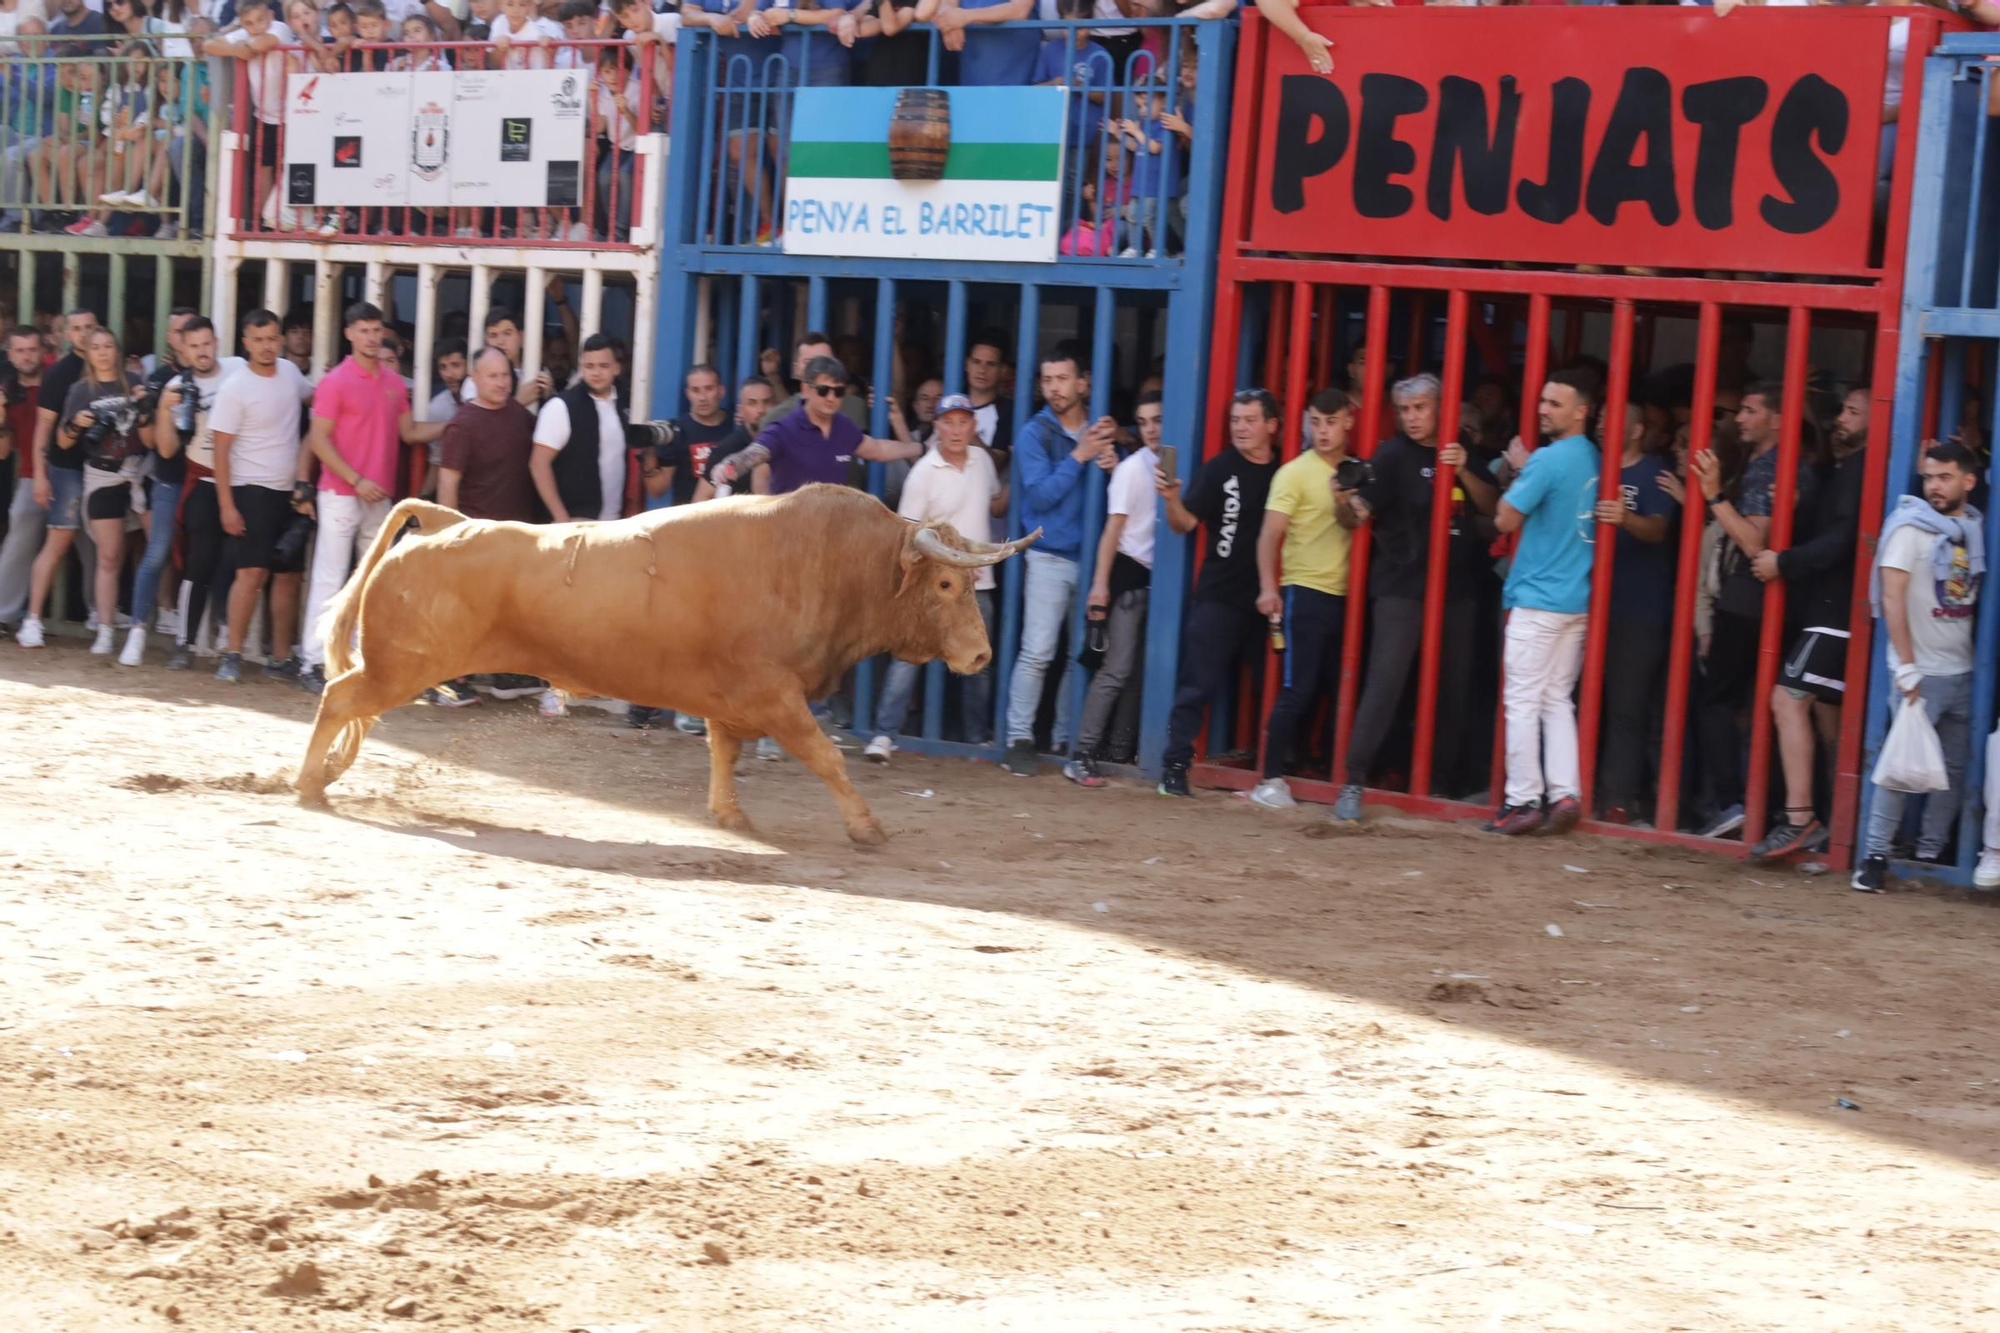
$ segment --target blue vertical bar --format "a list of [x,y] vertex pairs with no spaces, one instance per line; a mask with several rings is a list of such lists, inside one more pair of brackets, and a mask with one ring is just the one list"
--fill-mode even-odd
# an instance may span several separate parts
[[[1959,306],[1966,307],[1972,304],[1977,255],[1984,237],[1978,223],[1978,216],[1986,198],[1983,186],[1986,173],[1987,141],[1990,115],[1980,114],[1973,117],[1975,123],[1971,167],[1971,183],[1968,197],[1973,214],[1968,220],[1960,278]],[[1987,72],[1982,67],[1975,67],[1972,72],[1980,94],[1979,106],[1986,106]]]
[[754,367],[757,363],[759,320],[759,291],[761,280],[756,274],[744,274],[739,280],[739,312],[736,329],[738,364]]
[[[655,313],[653,384],[663,386],[678,384],[694,341],[698,283],[684,247],[692,248],[699,240],[700,209],[690,214],[683,202],[700,199],[708,175],[699,150],[667,155],[661,180],[652,181],[649,188],[665,191],[666,204],[662,209],[661,268]],[[712,55],[706,58],[699,34],[693,53],[676,62],[674,98],[684,109],[689,144],[703,144],[702,113],[705,109],[702,74],[712,68]]]
[[714,337],[715,354],[726,392],[733,403],[737,386],[754,371],[754,366],[746,368],[738,358],[737,337],[738,305],[728,287],[728,278],[716,274],[711,281],[714,298],[716,329]]
[[[1996,673],[1996,651],[2000,651],[2000,610],[1996,610],[1993,597],[1981,595],[1976,608],[1975,659],[1971,708],[1969,752],[1965,769],[1964,795],[1959,818],[1957,864],[1962,882],[1968,882],[1983,846],[1983,827],[1986,738],[1993,728]],[[2000,566],[2000,523],[1989,519],[1984,528],[1988,580]],[[1987,496],[2000,493],[2000,465],[1989,458]],[[2000,394],[1994,394],[1988,440],[2000,438],[1992,432],[2000,429]],[[2000,345],[1988,340],[1984,345],[1989,367]]]
[[[996,754],[1004,751],[1008,741],[1006,719],[1013,669],[1019,652],[1025,561],[1017,559],[1004,562],[998,569],[1001,580],[1001,645],[995,660],[994,703],[995,713],[994,730]],[[1016,438],[1032,414],[1038,365],[1041,286],[1029,281],[1021,285],[1016,359],[1015,422]],[[1020,514],[1020,474],[1019,449],[1013,450],[1010,483],[1012,497],[1006,530],[1009,541],[1024,535]]]
[[[876,387],[871,410],[870,435],[875,438],[888,438],[887,409],[888,387],[892,380],[896,281],[886,277],[877,279],[871,382]],[[873,734],[874,688],[878,658],[867,658],[856,665],[853,730],[862,735]],[[880,497],[883,492],[883,463],[867,463],[867,487],[870,494]],[[825,280],[815,277],[809,289],[809,307],[817,307],[823,319],[825,296]],[[822,327],[808,316],[815,329]]]
[[[805,324],[807,331],[826,331],[828,292],[828,279],[824,276],[815,274],[808,279],[807,310]],[[783,340],[788,343],[790,339],[789,335]]]

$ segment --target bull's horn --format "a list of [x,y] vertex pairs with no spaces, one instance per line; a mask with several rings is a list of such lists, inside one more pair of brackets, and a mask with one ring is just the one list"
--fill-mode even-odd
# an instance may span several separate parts
[[993,555],[1001,560],[1026,550],[1041,538],[1043,530],[1038,527],[1034,532],[1012,542],[1001,544],[985,543],[966,539],[966,548],[981,555]]
[[982,567],[996,564],[1033,544],[1041,536],[1041,529],[1019,540],[1001,545],[974,543],[978,550],[962,550],[945,543],[934,528],[923,527],[913,536],[916,549],[927,557],[959,567]]

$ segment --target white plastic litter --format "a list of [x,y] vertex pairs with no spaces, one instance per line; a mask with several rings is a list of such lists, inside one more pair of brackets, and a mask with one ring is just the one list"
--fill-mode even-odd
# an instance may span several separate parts
[[1548,935],[1553,938],[1561,938],[1565,935],[1560,925],[1551,923],[1545,926],[1545,930]]
[[1587,874],[1591,872],[1586,868],[1569,864],[1564,864],[1562,868],[1567,872],[1579,874]]
[[297,1050],[287,1050],[274,1053],[269,1058],[280,1061],[294,1063],[305,1063],[309,1058],[307,1053]]
[[1102,901],[1098,901],[1091,904],[1093,911],[1100,913],[1106,913],[1110,910],[1108,902]]
[[1884,742],[1871,780],[1878,786],[1908,793],[1923,793],[1945,790],[1950,784],[1939,738],[1920,699],[1905,699]]
[[487,1048],[486,1055],[498,1058],[510,1058],[516,1054],[516,1048],[512,1043],[504,1041],[496,1041]]

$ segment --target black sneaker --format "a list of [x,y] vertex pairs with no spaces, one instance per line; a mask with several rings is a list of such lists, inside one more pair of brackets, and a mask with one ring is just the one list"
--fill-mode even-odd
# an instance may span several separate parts
[[433,707],[456,708],[479,705],[482,701],[476,693],[461,691],[450,683],[442,683],[425,691],[422,697],[423,702]]
[[1172,797],[1191,797],[1187,768],[1179,765],[1168,765],[1164,770],[1162,779],[1157,788],[1159,795]]
[[1850,886],[1857,891],[1871,893],[1881,893],[1885,891],[1887,872],[1887,858],[1879,855],[1866,857],[1854,871]]
[[295,681],[301,676],[301,665],[298,658],[291,656],[280,660],[269,662],[262,668],[262,674],[265,679],[285,681]]
[[548,687],[538,678],[516,674],[496,674],[493,678],[491,693],[496,700],[508,700],[540,694]]
[[1757,843],[1749,850],[1748,859],[1753,862],[1771,861],[1809,850],[1816,841],[1824,843],[1824,828],[1816,818],[1810,818],[1804,825],[1782,822],[1776,825]]
[[242,661],[240,653],[228,652],[223,654],[214,675],[215,680],[226,683],[240,683],[242,672]]
[[174,650],[165,664],[165,670],[179,672],[186,671],[191,668],[191,660],[189,650],[186,645],[177,644]]
[[1032,741],[1021,740],[1010,743],[1001,762],[1002,769],[1012,775],[1022,777],[1034,777],[1039,775],[1040,765]]
[[315,695],[323,694],[326,684],[323,668],[316,666],[310,666],[299,671],[296,678],[296,684],[302,690]]

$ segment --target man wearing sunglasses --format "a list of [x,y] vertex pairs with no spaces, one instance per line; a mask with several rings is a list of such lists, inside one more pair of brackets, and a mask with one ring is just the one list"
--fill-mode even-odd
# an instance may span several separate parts
[[921,457],[923,446],[869,437],[839,410],[848,388],[848,374],[841,362],[829,355],[814,358],[803,368],[800,404],[789,414],[768,422],[754,443],[732,455],[711,472],[711,481],[735,484],[765,464],[769,466],[768,494],[783,494],[813,483],[844,484],[852,461],[887,462]]

